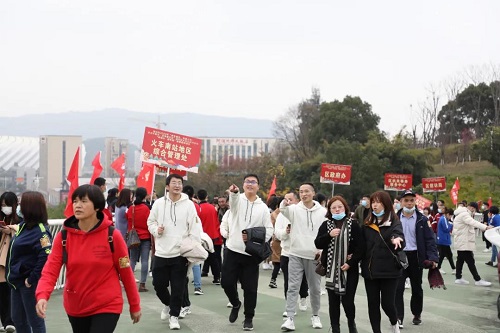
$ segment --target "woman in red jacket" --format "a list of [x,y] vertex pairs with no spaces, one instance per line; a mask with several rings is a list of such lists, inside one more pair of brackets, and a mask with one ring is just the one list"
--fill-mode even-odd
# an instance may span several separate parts
[[[82,185],[75,190],[72,196],[74,214],[64,222],[64,230],[57,234],[52,245],[52,251],[43,269],[36,291],[36,309],[39,316],[45,319],[48,300],[53,290],[63,264],[66,263],[66,282],[64,288],[64,306],[74,333],[110,333],[114,331],[123,307],[123,300],[120,279],[124,285],[128,300],[130,313],[133,323],[137,323],[141,317],[140,300],[130,262],[126,245],[118,230],[110,228],[112,223],[102,212],[105,206],[105,199],[99,187],[92,185]],[[108,237],[112,231],[112,238]],[[63,246],[63,236],[65,241]]]
[[142,187],[138,187],[135,193],[135,200],[132,206],[128,208],[126,215],[128,226],[127,233],[134,227],[138,234],[140,241],[140,246],[130,248],[131,266],[133,272],[140,255],[141,263],[141,275],[139,288],[139,292],[147,292],[148,290],[145,285],[148,273],[148,265],[151,246],[151,235],[148,229],[147,222],[150,212],[150,210],[145,201],[147,194],[147,190]]

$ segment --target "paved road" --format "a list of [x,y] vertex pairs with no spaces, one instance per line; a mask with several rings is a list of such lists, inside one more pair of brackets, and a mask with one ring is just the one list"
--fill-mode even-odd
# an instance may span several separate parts
[[[483,279],[493,282],[493,287],[460,286],[454,284],[454,276],[449,274],[444,275],[447,290],[430,290],[427,285],[424,289],[424,311],[422,316],[423,324],[419,326],[405,325],[403,333],[485,333],[500,332],[500,322],[497,318],[496,300],[500,290],[496,270],[484,264],[489,258],[490,254],[476,252],[477,267]],[[221,287],[211,284],[211,278],[203,278],[204,295],[194,296],[192,287],[190,290],[193,313],[181,320],[181,331],[186,332],[221,333],[242,332],[242,317],[233,324],[228,323],[229,308],[226,308],[227,300]],[[268,285],[271,272],[261,270],[259,281],[259,290],[257,312],[254,321],[255,332],[280,332],[285,303],[283,298],[282,275],[278,279],[279,289],[270,289]],[[132,325],[129,319],[127,306],[120,319],[116,332],[122,333],[137,332],[145,333],[169,331],[168,322],[160,322],[161,303],[157,300],[149,279],[148,284],[150,291],[146,293],[141,293],[143,314],[140,324]],[[70,326],[62,306],[62,296],[60,291],[55,291],[49,303],[47,329],[48,333],[70,333]],[[327,296],[323,295],[321,317],[324,329],[314,331],[310,325],[310,312],[299,312],[296,318],[296,332],[328,332],[329,326]],[[363,280],[360,279],[356,300],[358,329],[360,333],[371,332],[368,318],[366,296]],[[383,332],[389,332],[389,323],[383,314]],[[469,271],[465,267],[464,278],[473,281]],[[407,306],[407,313],[409,313],[409,289],[405,294]],[[343,332],[347,331],[345,316],[342,320]],[[445,270],[451,270],[446,260],[443,265]]]

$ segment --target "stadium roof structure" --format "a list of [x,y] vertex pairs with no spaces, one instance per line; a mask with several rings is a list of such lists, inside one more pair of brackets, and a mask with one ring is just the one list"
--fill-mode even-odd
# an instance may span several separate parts
[[28,168],[37,170],[39,167],[39,137],[7,136],[0,136],[0,169],[8,170],[16,165],[20,167]]

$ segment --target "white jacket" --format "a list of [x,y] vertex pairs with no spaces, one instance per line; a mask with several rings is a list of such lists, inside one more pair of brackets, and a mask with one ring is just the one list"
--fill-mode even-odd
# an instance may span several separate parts
[[242,238],[242,231],[249,228],[258,227],[266,227],[266,240],[269,240],[272,236],[274,230],[271,222],[269,209],[265,203],[258,197],[255,201],[251,202],[247,199],[245,193],[231,193],[229,198],[230,208],[229,212],[230,215],[228,227],[228,237],[226,243],[227,248],[235,252],[247,255],[250,255],[245,252],[245,244]]
[[[180,199],[175,202],[171,201],[168,192],[164,197],[157,200],[154,203],[147,221],[149,231],[155,238],[155,255],[164,258],[171,258],[180,256],[180,248],[183,238],[191,237],[193,241],[201,243],[201,222],[198,217],[194,203],[190,200],[186,194],[182,193]],[[164,231],[160,236],[158,233],[158,226],[164,226]]]
[[290,247],[289,254],[298,257],[306,259],[314,260],[315,256],[318,251],[315,246],[314,241],[317,236],[318,230],[325,218],[326,213],[326,209],[314,200],[314,206],[310,209],[305,206],[302,201],[295,205],[286,206],[283,200],[280,206],[280,212],[291,222],[291,230],[289,235],[290,239]]
[[475,227],[483,231],[485,230],[487,226],[477,221],[472,218],[471,213],[467,208],[463,207],[458,207],[454,212],[455,217],[453,221],[453,229],[452,234],[454,237],[454,248],[458,251],[475,251]]
[[229,223],[230,215],[230,210],[227,210],[224,214],[222,218],[222,221],[220,226],[220,230],[221,236],[225,239],[227,239],[229,236],[229,229],[230,221]]
[[281,255],[284,256],[289,256],[290,244],[290,235],[286,233],[287,226],[291,223],[290,222],[281,212],[279,213],[276,219],[275,226],[275,230],[274,232],[277,239],[281,241],[280,245],[281,245],[282,250]]

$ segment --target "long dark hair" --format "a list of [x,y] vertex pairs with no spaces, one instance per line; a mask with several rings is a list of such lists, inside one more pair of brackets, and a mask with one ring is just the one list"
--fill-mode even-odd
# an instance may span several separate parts
[[378,225],[378,218],[372,214],[372,210],[371,205],[373,202],[377,202],[381,203],[384,207],[385,214],[382,216],[382,221],[386,221],[390,219],[394,213],[393,212],[393,204],[390,196],[387,192],[383,191],[378,191],[373,193],[370,197],[370,208],[369,213],[364,223],[368,225],[373,223]]
[[40,223],[47,225],[48,223],[48,216],[45,199],[40,192],[31,191],[27,191],[22,194],[21,199],[20,209],[23,216],[23,219],[28,229],[32,229],[32,228]]
[[120,207],[124,206],[128,207],[131,203],[132,202],[131,199],[132,192],[130,189],[126,188],[125,188],[120,191],[117,202],[116,203],[116,207]]
[[6,206],[12,207],[12,211],[11,215],[7,216],[0,209],[0,219],[6,222],[6,224],[18,224],[20,220],[16,212],[16,211],[18,204],[18,199],[15,193],[13,192],[4,192],[0,197],[0,206],[2,202],[4,202]]

